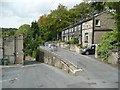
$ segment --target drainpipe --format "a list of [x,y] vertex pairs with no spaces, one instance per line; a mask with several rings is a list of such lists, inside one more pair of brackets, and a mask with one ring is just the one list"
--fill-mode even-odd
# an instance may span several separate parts
[[92,36],[92,44],[94,44],[94,14],[92,20],[93,18],[93,25]]
[[81,24],[81,46],[82,44],[82,22]]
[[15,35],[14,42],[14,58],[15,56],[14,65],[16,62],[17,57],[16,54],[16,37]]
[[5,51],[4,44],[5,46],[4,39],[5,41],[3,34],[3,30],[2,33],[2,38],[1,36],[2,40],[2,53],[1,64],[3,65],[4,64],[3,61],[5,55]]
[[3,55],[3,59],[5,54],[4,45],[4,39],[5,41],[4,37],[4,35],[2,39],[2,43]]

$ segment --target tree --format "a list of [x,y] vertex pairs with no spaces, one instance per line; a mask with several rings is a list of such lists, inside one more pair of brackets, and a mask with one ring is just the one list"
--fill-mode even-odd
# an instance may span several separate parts
[[114,30],[112,32],[104,34],[102,38],[102,40],[98,48],[98,52],[99,56],[105,60],[107,60],[107,59],[110,54],[112,49],[116,48],[120,49],[120,37],[119,39],[120,33],[120,1],[118,2],[108,2],[106,3],[107,9],[113,16],[113,17],[116,21],[116,26]]
[[69,15],[68,17],[69,14],[66,6],[64,6],[60,4],[56,10],[51,11],[51,13],[47,15],[46,19],[45,20],[44,29],[46,34],[43,35],[45,35],[44,38],[48,39],[46,40],[51,40],[51,37],[49,38],[46,37],[51,35],[52,36],[52,40],[56,40],[58,39],[56,38],[61,39],[61,35],[62,29],[69,25],[70,20],[69,22]]
[[31,30],[33,35],[32,36],[34,40],[37,36],[40,36],[40,31],[38,25],[39,24],[35,21],[36,22],[32,22],[31,25]]
[[40,28],[45,25],[45,21],[47,16],[45,15],[44,15],[40,16],[40,18],[38,20],[38,27]]
[[39,17],[37,24],[38,22],[38,25],[40,32],[41,44],[45,44],[43,43],[47,40],[45,38],[45,34],[46,32],[47,34],[46,29],[45,25],[46,27],[45,23],[47,15],[42,15],[41,17],[40,15],[40,19]]
[[40,36],[39,38],[40,33],[38,25],[36,21],[31,23],[31,28],[30,25],[26,24],[20,26],[18,30],[16,32],[16,36],[21,35],[22,33],[23,37],[23,42],[24,40],[23,44],[24,48],[23,51],[25,55],[31,55],[29,56],[35,55],[35,54],[40,43]]
[[26,24],[22,24],[24,25],[21,25],[17,31],[15,33],[16,36],[23,35],[23,49],[24,55],[30,55],[31,53],[30,45],[31,41],[31,34],[32,36],[30,25]]
[[[117,41],[117,38],[115,36],[115,30],[108,33],[105,33],[102,37],[102,41],[100,43],[98,47],[98,51],[97,51],[99,56],[104,60],[107,60],[110,54],[111,54],[111,50],[114,48],[117,48],[118,47],[116,43]],[[115,43],[113,43],[114,41]]]
[[114,33],[115,31],[115,35],[114,35],[117,39],[118,47],[120,50],[120,37],[119,39],[120,33],[120,1],[118,2],[109,2],[107,3],[108,9],[113,15],[113,16],[116,21],[116,27]]
[[17,31],[15,33],[16,36],[20,35],[20,34],[24,36],[25,37],[27,33],[30,29],[30,25],[26,24],[22,24],[24,25],[21,25]]
[[2,37],[8,37],[15,36],[15,33],[17,29],[15,28],[1,28],[2,30],[1,29],[2,33],[1,31]]
[[99,13],[104,11],[106,6],[105,7],[106,2],[91,2],[90,5],[91,3],[91,7],[93,7],[94,11],[95,12]]
[[69,11],[70,15],[69,13],[70,16],[68,17],[70,17],[73,24],[80,21],[81,20],[86,19],[86,16],[87,18],[92,11],[93,13],[93,9],[90,4],[84,2],[76,5],[71,9]]

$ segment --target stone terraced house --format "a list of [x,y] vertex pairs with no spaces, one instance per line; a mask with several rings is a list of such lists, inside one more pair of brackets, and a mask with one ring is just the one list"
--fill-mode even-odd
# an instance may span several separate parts
[[79,42],[79,44],[83,44],[81,45],[86,46],[88,44],[99,44],[102,38],[102,35],[107,32],[112,31],[115,25],[115,21],[116,20],[112,19],[112,15],[110,15],[110,14],[106,12],[102,12],[102,13],[97,14],[91,17],[87,18],[86,19],[74,24],[67,27],[63,29],[62,34],[62,41],[66,41],[70,40],[74,38],[78,38]]

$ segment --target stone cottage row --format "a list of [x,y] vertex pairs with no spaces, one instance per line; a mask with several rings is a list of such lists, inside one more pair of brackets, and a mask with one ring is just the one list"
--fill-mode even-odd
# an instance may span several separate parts
[[112,15],[108,14],[110,13],[105,12],[101,12],[101,13],[95,15],[89,18],[86,18],[86,19],[74,24],[67,27],[63,29],[62,34],[62,41],[66,41],[65,42],[69,40],[71,40],[75,38],[78,38],[79,42],[79,44],[83,44],[81,45],[86,46],[88,44],[99,44],[102,38],[103,33],[105,33],[111,31],[112,31],[115,26],[115,21],[116,20],[112,19]]

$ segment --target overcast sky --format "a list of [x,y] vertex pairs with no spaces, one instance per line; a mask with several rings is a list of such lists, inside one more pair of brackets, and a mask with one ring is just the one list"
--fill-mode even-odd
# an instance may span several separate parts
[[29,24],[33,21],[38,20],[39,17],[44,14],[47,14],[51,11],[49,10],[53,10],[56,9],[59,4],[62,4],[68,7],[69,8],[71,8],[77,4],[81,3],[83,1],[81,0],[0,0],[0,27],[5,27],[9,28],[10,27],[19,28],[19,26],[21,26],[23,24]]

